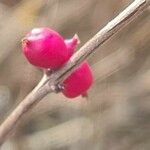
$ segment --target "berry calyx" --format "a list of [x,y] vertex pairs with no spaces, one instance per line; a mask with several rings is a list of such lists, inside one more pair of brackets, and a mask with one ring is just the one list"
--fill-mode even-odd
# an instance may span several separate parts
[[63,38],[60,34],[48,28],[35,28],[25,36],[22,41],[22,46],[23,52],[26,57],[31,64],[41,68],[50,69],[55,70],[62,66],[63,64],[67,62],[70,56],[70,52],[67,48]]
[[65,96],[70,98],[74,98],[83,94],[87,92],[87,91],[91,86],[93,82],[93,77],[89,64],[85,61],[63,82],[64,90],[63,88],[62,92]]

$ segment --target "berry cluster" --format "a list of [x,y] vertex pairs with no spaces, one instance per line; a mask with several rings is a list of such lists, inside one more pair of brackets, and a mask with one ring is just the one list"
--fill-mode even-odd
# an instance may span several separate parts
[[[22,46],[23,52],[26,57],[31,64],[37,67],[47,69],[56,70],[63,66],[69,59],[72,55],[74,52],[76,48],[78,43],[78,39],[76,35],[71,39],[64,40],[64,38],[58,33],[48,28],[35,28],[24,37],[22,41]],[[64,89],[63,87],[62,92],[66,97],[72,98],[85,94],[91,85],[93,81],[93,78],[91,70],[89,64],[85,61],[63,82]]]

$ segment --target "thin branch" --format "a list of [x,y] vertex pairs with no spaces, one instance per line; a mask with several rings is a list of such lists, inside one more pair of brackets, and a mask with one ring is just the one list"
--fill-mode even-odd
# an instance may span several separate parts
[[47,81],[47,78],[45,78],[45,74],[39,83],[27,97],[21,102],[18,106],[10,115],[4,122],[0,127],[0,145],[2,144],[12,130],[13,129],[14,129],[19,121],[28,110],[29,110],[45,96],[49,93],[53,91],[50,91],[50,88],[46,85],[43,86],[43,83]]
[[114,19],[111,21],[103,28],[91,39],[82,47],[81,47],[79,51],[75,52],[77,53],[71,57],[70,61],[62,68],[56,72],[51,76],[51,83],[56,82],[53,84],[56,84],[63,81],[73,69],[89,56],[89,55],[95,51],[97,47],[101,45],[111,37],[115,34],[121,29],[126,26],[129,22],[137,17],[144,9],[144,8],[148,7],[147,2],[146,0],[136,0],[122,12]]
[[129,22],[137,17],[145,8],[149,6],[149,0],[136,0],[114,19],[110,22],[101,30],[90,40],[77,52],[73,55],[66,65],[59,70],[51,74],[51,76],[47,78],[44,77],[38,85],[18,106],[8,117],[0,127],[0,144],[2,144],[6,139],[10,133],[16,126],[17,124],[25,114],[28,111],[45,96],[49,93],[53,91],[54,91],[54,86],[58,84],[64,80],[80,63],[86,59],[89,55],[95,51],[97,47],[101,45],[116,33],[121,29],[126,26]]

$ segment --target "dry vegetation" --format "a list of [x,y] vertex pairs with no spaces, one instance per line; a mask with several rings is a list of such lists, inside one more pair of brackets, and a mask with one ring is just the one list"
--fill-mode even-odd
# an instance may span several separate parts
[[[148,8],[144,13],[112,39],[101,47],[93,56],[88,59],[92,66],[95,78],[95,81],[90,91],[87,99],[79,97],[71,101],[60,94],[51,94],[44,98],[24,119],[19,125],[15,132],[3,146],[1,150],[62,150],[116,150],[149,150],[150,148],[150,56],[149,47],[150,49],[150,13]],[[48,26],[59,31],[66,38],[72,37],[77,32],[81,40],[80,47],[111,19],[115,16],[129,4],[131,0],[48,0],[1,0],[0,3],[0,93],[0,121],[2,122],[4,119],[14,108],[33,88],[41,78],[42,72],[32,66],[26,61],[21,52],[21,39],[32,27]]]

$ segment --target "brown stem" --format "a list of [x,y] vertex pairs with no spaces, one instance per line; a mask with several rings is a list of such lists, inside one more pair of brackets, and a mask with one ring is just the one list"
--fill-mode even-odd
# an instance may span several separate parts
[[44,76],[41,81],[39,83],[27,97],[21,102],[9,116],[3,123],[0,127],[0,145],[2,144],[7,137],[10,132],[15,128],[17,124],[26,112],[32,108],[32,106],[33,106],[46,95],[50,92],[51,92],[49,86],[42,86],[42,85],[46,79]]
[[21,119],[25,114],[28,111],[45,96],[50,92],[52,92],[55,85],[63,81],[75,68],[92,53],[96,50],[97,47],[101,45],[116,33],[121,29],[126,26],[129,22],[137,17],[144,9],[145,8],[149,6],[150,0],[136,0],[122,12],[114,19],[110,22],[101,30],[78,51],[74,54],[64,67],[63,67],[59,70],[51,74],[52,75],[48,78],[44,78],[35,88],[18,106],[8,117],[0,127],[0,145],[3,143],[10,133],[16,126],[16,125]]

